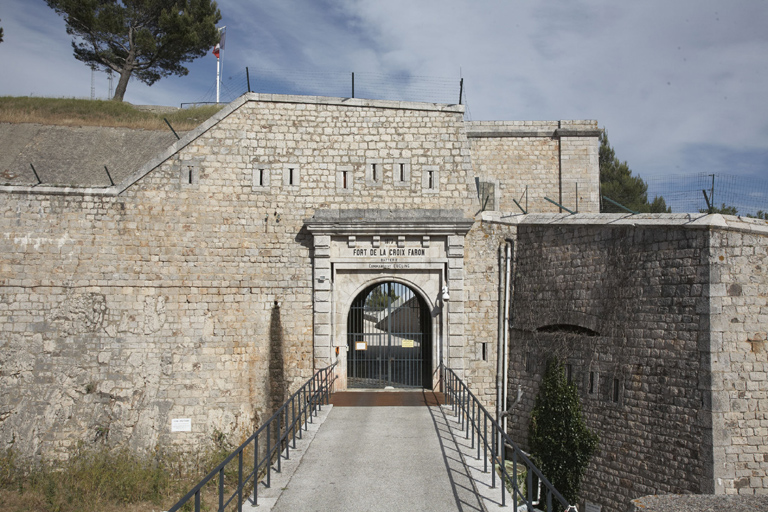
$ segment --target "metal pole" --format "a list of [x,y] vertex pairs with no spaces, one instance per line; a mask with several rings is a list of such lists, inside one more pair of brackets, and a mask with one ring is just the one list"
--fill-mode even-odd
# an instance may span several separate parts
[[460,88],[459,101],[459,105],[463,104],[462,103],[463,91],[463,83],[464,81],[462,77],[460,80]]
[[217,57],[217,64],[216,85],[216,103],[218,104],[220,101],[220,80],[221,66],[220,59],[221,58]]
[[250,94],[251,91],[249,74],[249,70],[247,66],[246,68],[246,73],[247,85],[247,89]]
[[351,73],[352,83],[352,93],[351,97],[354,98],[355,98],[355,73],[353,72]]

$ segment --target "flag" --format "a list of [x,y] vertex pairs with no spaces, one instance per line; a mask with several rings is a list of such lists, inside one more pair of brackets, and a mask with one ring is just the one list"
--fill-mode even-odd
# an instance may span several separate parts
[[226,32],[226,26],[219,28],[220,39],[219,43],[220,47],[220,50],[224,50],[225,48]]
[[217,60],[219,58],[220,54],[220,44],[217,44],[213,49],[212,53],[216,56]]

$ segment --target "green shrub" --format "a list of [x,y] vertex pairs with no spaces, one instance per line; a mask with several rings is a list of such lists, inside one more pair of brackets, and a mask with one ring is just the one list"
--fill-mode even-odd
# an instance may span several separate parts
[[576,504],[578,500],[581,480],[599,441],[599,437],[588,429],[583,419],[580,401],[575,385],[567,383],[562,364],[555,358],[548,360],[546,372],[531,417],[529,429],[529,443],[535,464],[569,503]]

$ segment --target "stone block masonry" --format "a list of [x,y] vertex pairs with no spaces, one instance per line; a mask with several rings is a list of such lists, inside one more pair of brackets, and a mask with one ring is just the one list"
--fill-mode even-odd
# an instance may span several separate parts
[[[180,444],[192,450],[222,432],[235,444],[269,414],[278,395],[289,391],[335,357],[330,347],[314,346],[313,339],[333,332],[326,320],[339,313],[314,300],[328,298],[334,283],[315,281],[313,262],[323,248],[314,243],[303,222],[319,210],[364,208],[384,211],[454,209],[470,220],[481,210],[475,170],[490,153],[472,153],[461,106],[347,99],[246,94],[136,170],[121,174],[123,182],[104,188],[102,173],[77,175],[80,188],[1,186],[0,224],[0,383],[6,391],[0,399],[0,443],[25,455],[65,457],[75,442],[124,444],[143,449]],[[451,237],[446,248],[450,268],[430,270],[434,284],[447,277],[453,295],[447,320],[435,339],[445,330],[445,342],[472,384],[491,402],[496,313],[494,286],[485,264],[473,256],[498,241],[473,227],[467,237]],[[560,165],[556,146],[536,140],[523,150],[544,154],[535,167],[520,166],[520,172],[557,173]],[[172,432],[172,419],[191,420],[191,432]],[[593,128],[589,122],[578,128],[585,134]],[[557,195],[536,189],[532,195]],[[596,175],[596,164],[583,170]],[[498,192],[508,202],[506,189]]]
[[601,436],[599,450],[587,471],[581,496],[607,510],[624,511],[630,500],[643,495],[673,493],[766,494],[766,421],[765,340],[766,276],[764,268],[768,246],[768,229],[763,222],[713,216],[586,216],[561,217],[533,216],[515,223],[517,237],[511,341],[509,389],[523,389],[523,399],[509,427],[514,438],[526,444],[529,418],[548,357],[555,355],[565,364],[567,377],[579,390],[588,426]]

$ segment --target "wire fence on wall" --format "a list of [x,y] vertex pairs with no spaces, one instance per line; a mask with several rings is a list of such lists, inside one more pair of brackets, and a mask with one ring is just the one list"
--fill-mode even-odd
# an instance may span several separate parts
[[[427,76],[417,76],[406,74],[399,75],[365,72],[318,72],[248,67],[222,76],[220,102],[230,102],[248,91],[260,93],[324,96],[334,97],[423,102],[450,104],[459,104],[462,93],[461,79]],[[214,82],[206,93],[194,102],[183,105],[210,103],[216,103],[216,85]]]
[[735,208],[738,215],[755,215],[759,212],[768,212],[768,179],[760,179],[753,176],[741,176],[737,175],[700,173],[691,175],[670,175],[645,179],[648,186],[648,201],[653,201],[654,197],[661,196],[674,213],[693,213],[708,210],[707,199],[713,207],[718,209],[724,206]]

